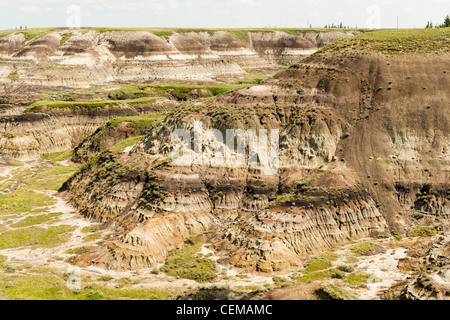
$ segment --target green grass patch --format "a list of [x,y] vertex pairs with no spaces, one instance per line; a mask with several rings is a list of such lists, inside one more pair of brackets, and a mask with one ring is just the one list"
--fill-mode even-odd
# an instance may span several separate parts
[[77,101],[74,102],[70,101],[41,101],[33,103],[26,111],[40,111],[43,107],[52,108],[66,108],[74,110],[85,109],[89,110],[92,109],[96,109],[125,104],[131,105],[143,103],[155,103],[157,100],[157,98],[150,98],[145,97],[141,98],[120,100],[96,101],[91,101],[87,102]]
[[27,178],[23,180],[23,184],[18,190],[30,191],[35,190],[50,190],[57,191],[62,185],[73,173],[77,171],[78,167],[77,165],[64,166],[60,165],[58,166],[53,166],[43,167],[39,169],[34,172]]
[[277,287],[282,287],[287,286],[292,284],[292,282],[285,278],[284,277],[274,276],[272,279],[272,280]]
[[0,268],[8,259],[9,258],[3,255],[0,255]]
[[22,167],[24,166],[24,163],[23,162],[12,159],[11,159],[7,161],[9,166]]
[[8,231],[0,234],[0,249],[23,247],[48,247],[61,244],[69,240],[70,234],[76,227],[65,225],[58,225],[60,226],[49,227],[48,229],[37,227],[31,227]]
[[295,200],[294,199],[294,194],[283,194],[281,195],[275,194],[271,196],[268,206],[271,207],[282,205],[287,202]]
[[331,299],[336,300],[357,300],[357,297],[353,294],[347,290],[344,289],[334,284],[328,284],[320,287],[319,290],[328,295]]
[[60,46],[64,44],[73,34],[72,32],[68,32],[63,34],[62,35],[60,42]]
[[423,53],[430,53],[438,51],[450,52],[450,28],[439,28],[435,29],[424,29],[380,30],[368,32],[352,37],[343,38],[334,42],[315,53],[314,55],[325,55],[329,53],[354,51],[363,52],[380,52],[388,54]]
[[368,280],[372,275],[370,274],[351,274],[347,277],[346,277],[344,281],[351,285],[355,286],[359,286],[367,284]]
[[16,223],[10,225],[10,227],[15,228],[21,228],[44,223],[49,221],[54,222],[58,221],[56,218],[62,215],[64,213],[57,212],[59,213],[52,213],[34,216],[27,217],[21,220]]
[[55,204],[57,202],[52,197],[42,194],[30,191],[19,190],[12,193],[4,194],[0,194],[0,214],[10,214],[23,213],[28,212],[36,208],[50,206]]
[[154,84],[146,85],[145,88],[150,88],[159,94],[169,94],[179,100],[187,100],[190,92],[197,89],[200,90],[204,90],[208,92],[208,96],[212,97],[220,95],[230,91],[245,87],[245,85],[241,85],[239,84],[235,85],[223,84],[205,84],[201,85],[193,84],[187,84],[165,83],[161,83],[159,84]]
[[144,138],[146,136],[134,136],[136,137],[131,137],[127,139],[123,140],[109,148],[108,147],[108,151],[119,153],[124,152],[124,151],[126,148],[134,145]]
[[318,271],[326,269],[333,267],[333,262],[337,260],[338,259],[338,255],[334,253],[330,252],[332,253],[325,253],[321,255],[312,258],[307,264],[304,271],[307,272],[311,272]]
[[49,269],[40,270],[36,269],[32,269],[28,272],[19,274],[0,274],[0,296],[4,297],[10,300],[108,300],[164,300],[173,299],[177,297],[179,293],[167,290],[150,288],[112,288],[105,286],[96,284],[89,286],[84,286],[86,280],[81,278],[81,289],[77,291],[70,290],[67,286],[67,279],[56,271]]
[[418,226],[414,228],[409,230],[408,229],[407,236],[410,237],[428,237],[432,236],[436,234],[436,230],[434,227],[428,226]]
[[355,254],[359,256],[363,256],[366,255],[372,251],[376,248],[376,245],[374,243],[370,242],[363,242],[356,245],[352,246],[350,250]]
[[174,251],[170,253],[164,265],[160,270],[171,276],[194,280],[200,282],[205,282],[214,280],[217,276],[216,265],[214,261],[205,257],[201,254],[199,252],[202,246],[201,242],[192,241],[188,241],[183,248]]
[[66,253],[71,254],[81,255],[87,253],[89,251],[89,247],[83,246],[82,247],[74,248],[66,250]]
[[301,283],[331,278],[335,270],[332,269],[334,260],[335,262],[338,258],[338,255],[334,253],[330,252],[331,253],[325,253],[321,255],[314,257],[309,261],[300,275],[294,278],[297,283]]
[[158,122],[162,120],[167,116],[164,114],[160,115],[149,115],[141,116],[121,117],[110,120],[106,125],[106,127],[114,127],[118,125],[123,123],[127,123],[127,126],[136,129],[148,128],[149,129],[157,122]]
[[81,230],[82,233],[90,233],[95,232],[93,231],[101,225],[99,224],[95,224],[95,225],[83,227]]
[[51,153],[44,155],[44,159],[52,162],[55,163],[57,162],[66,160],[74,154],[74,150],[73,149],[71,150],[64,151],[60,152],[57,152]]
[[96,233],[92,233],[87,235],[83,237],[83,241],[87,242],[99,239],[101,238],[102,234],[101,232],[94,232]]

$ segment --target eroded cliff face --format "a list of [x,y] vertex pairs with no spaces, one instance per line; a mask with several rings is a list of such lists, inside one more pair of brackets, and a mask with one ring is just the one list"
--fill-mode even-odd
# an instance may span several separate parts
[[[325,119],[323,113],[310,109],[297,119],[298,110],[287,105],[277,111],[285,116],[284,121],[273,114],[257,125],[254,119],[228,121],[221,115],[212,115],[216,107],[204,108],[200,115],[180,110],[185,116],[178,118],[176,110],[160,125],[152,129],[144,140],[132,149],[118,154],[107,151],[66,184],[62,190],[68,191],[71,201],[87,216],[117,228],[117,237],[91,253],[88,260],[105,267],[123,269],[156,266],[164,261],[170,251],[182,245],[187,238],[206,232],[211,234],[210,241],[220,258],[220,262],[252,272],[284,272],[301,267],[309,256],[343,243],[364,237],[388,232],[388,227],[373,198],[361,185],[354,173],[333,157],[342,133],[342,123],[337,119]],[[202,121],[205,137],[209,129],[243,128],[280,129],[280,171],[269,175],[246,162],[243,166],[218,167],[206,165],[183,166],[172,163],[171,152],[176,142],[171,140],[171,134],[176,128],[193,132],[196,121]],[[212,138],[204,141],[204,146],[221,144]]]
[[[20,30],[0,39],[0,81],[8,83],[19,81],[24,84],[55,86],[81,87],[93,84],[97,85],[113,81],[145,81],[158,79],[187,80],[214,80],[219,77],[226,77],[246,74],[247,69],[272,67],[281,64],[286,65],[315,51],[319,48],[339,38],[351,36],[359,32],[351,31],[345,33],[332,31],[323,33],[305,32],[294,35],[279,31],[268,32],[224,31],[213,30],[207,31],[173,32],[161,37],[146,31],[113,31],[101,32],[94,30],[65,30],[61,29],[27,40]],[[233,33],[240,35],[240,41]]]
[[[449,169],[448,74],[442,71],[450,69],[448,54],[394,55],[344,53],[329,56],[325,54],[315,55],[258,86],[229,93],[214,99],[175,108],[162,124],[152,129],[146,137],[131,150],[117,154],[105,152],[79,174],[66,183],[63,189],[83,213],[117,229],[117,237],[89,254],[85,260],[111,268],[123,269],[154,266],[162,263],[170,250],[182,245],[188,237],[207,232],[220,262],[252,271],[273,272],[293,270],[301,266],[308,256],[346,242],[368,236],[404,233],[417,224],[449,228],[448,179]],[[279,170],[274,174],[264,175],[260,168],[249,165],[217,167],[208,164],[192,165],[175,164],[172,152],[175,143],[170,136],[175,129],[185,129],[192,134],[199,120],[204,133],[213,128],[225,133],[227,128],[280,130]],[[210,135],[202,145],[219,147],[221,142]]]
[[25,160],[36,159],[47,153],[65,151],[74,148],[101,126],[110,120],[119,117],[161,113],[166,108],[174,107],[175,102],[161,99],[154,103],[145,103],[130,105],[125,103],[114,106],[108,106],[90,109],[84,108],[50,108],[44,107],[37,110],[27,110],[19,114],[3,115],[0,119],[0,157]]

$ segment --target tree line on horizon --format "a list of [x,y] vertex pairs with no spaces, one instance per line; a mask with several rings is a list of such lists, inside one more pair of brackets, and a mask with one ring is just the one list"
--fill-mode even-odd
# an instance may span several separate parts
[[428,21],[426,28],[443,28],[450,27],[450,15],[447,15],[444,20],[444,23],[439,25],[440,24],[437,24],[433,26],[433,23],[430,21]]

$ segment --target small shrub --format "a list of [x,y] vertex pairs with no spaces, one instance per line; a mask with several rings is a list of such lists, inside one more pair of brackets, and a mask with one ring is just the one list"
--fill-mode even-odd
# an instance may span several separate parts
[[436,234],[436,231],[434,227],[426,226],[418,226],[414,228],[409,230],[406,234],[410,237],[427,237],[432,236]]
[[335,269],[333,273],[332,274],[332,278],[343,279],[345,277],[345,273],[342,271],[338,269],[336,271]]
[[359,255],[361,256],[366,255],[375,249],[376,245],[374,243],[370,242],[363,242],[361,243],[356,245],[351,248],[351,250],[354,254]]
[[111,280],[114,278],[110,275],[104,274],[106,275],[102,275],[101,280],[106,282]]
[[341,265],[337,268],[341,271],[348,273],[350,273],[354,271],[354,268],[352,266],[348,265]]
[[323,293],[330,297],[331,299],[336,300],[356,300],[356,298],[352,293],[333,284],[329,284],[327,285],[321,286],[318,290]]

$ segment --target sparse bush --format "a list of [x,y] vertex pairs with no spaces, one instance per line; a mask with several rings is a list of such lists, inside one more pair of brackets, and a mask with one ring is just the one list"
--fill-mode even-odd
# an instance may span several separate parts
[[354,254],[362,256],[367,254],[376,248],[376,246],[374,243],[370,242],[363,242],[361,243],[356,245],[352,247],[351,246],[351,250]]
[[193,239],[189,239],[183,248],[176,250],[169,254],[165,264],[160,270],[171,276],[179,278],[184,278],[194,280],[200,282],[205,282],[213,280],[217,277],[216,270],[216,265],[214,261],[205,257],[197,251],[201,250],[202,244]]
[[434,227],[426,226],[418,226],[414,228],[409,230],[406,234],[410,237],[427,237],[432,236],[436,234],[436,230]]
[[341,271],[348,273],[350,273],[354,271],[354,268],[352,266],[348,265],[341,265],[337,268]]
[[343,279],[345,277],[345,273],[343,271],[336,269],[338,270],[334,270],[332,274],[332,278]]
[[114,278],[110,275],[104,274],[106,275],[102,275],[101,280],[106,282],[111,280]]

